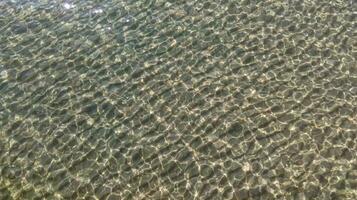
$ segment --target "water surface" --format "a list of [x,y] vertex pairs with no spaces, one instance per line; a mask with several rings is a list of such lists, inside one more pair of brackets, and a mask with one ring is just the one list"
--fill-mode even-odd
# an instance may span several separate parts
[[356,140],[357,124],[356,5],[351,1],[289,0],[260,1],[256,0],[186,1],[181,0],[93,1],[2,0],[0,4],[0,199],[265,199],[357,199],[357,147]]

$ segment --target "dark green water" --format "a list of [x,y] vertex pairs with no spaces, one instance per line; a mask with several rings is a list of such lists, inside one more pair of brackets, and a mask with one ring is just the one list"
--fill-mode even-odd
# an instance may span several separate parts
[[302,199],[357,199],[357,62],[356,4],[351,0],[321,1],[270,0],[266,1],[238,0],[205,1],[159,0],[116,1],[4,0],[0,2],[0,199],[188,199]]

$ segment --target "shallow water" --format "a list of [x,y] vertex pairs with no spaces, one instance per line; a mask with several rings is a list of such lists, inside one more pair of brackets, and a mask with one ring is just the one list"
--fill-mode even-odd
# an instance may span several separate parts
[[247,199],[357,199],[357,146],[356,142],[357,126],[356,4],[351,1],[255,1],[251,0],[237,1],[230,0],[212,1],[153,0],[125,1],[88,1],[6,0],[0,2],[0,199]]

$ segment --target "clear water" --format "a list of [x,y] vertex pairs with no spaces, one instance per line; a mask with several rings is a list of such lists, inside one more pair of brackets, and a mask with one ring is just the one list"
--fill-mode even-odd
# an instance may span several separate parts
[[250,0],[238,1],[232,0],[210,1],[154,0],[120,1],[2,0],[0,4],[0,199],[248,199],[357,199],[357,175],[356,144],[357,124],[356,5],[353,1],[283,0],[258,1]]

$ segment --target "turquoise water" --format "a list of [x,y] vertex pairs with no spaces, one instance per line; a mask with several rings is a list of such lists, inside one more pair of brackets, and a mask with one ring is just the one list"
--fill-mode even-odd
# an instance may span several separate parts
[[152,0],[124,1],[2,0],[0,4],[0,199],[240,199],[357,199],[357,146],[356,142],[357,126],[356,4],[352,1],[282,1],[225,0],[217,1],[158,1]]

